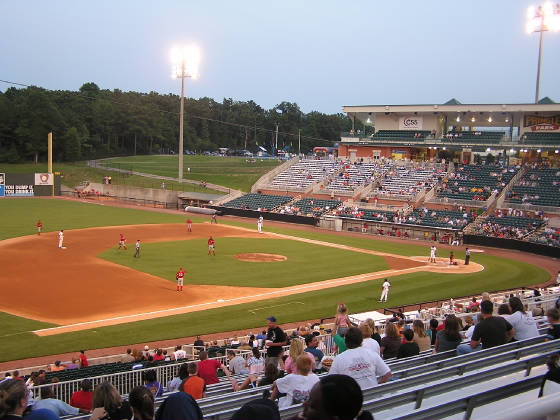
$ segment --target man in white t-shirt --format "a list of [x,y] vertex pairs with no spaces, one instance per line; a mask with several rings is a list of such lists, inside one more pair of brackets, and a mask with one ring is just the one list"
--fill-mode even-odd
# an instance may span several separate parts
[[279,399],[278,407],[282,408],[297,404],[303,403],[308,400],[312,388],[319,381],[319,377],[315,374],[311,372],[313,363],[306,353],[296,358],[296,373],[287,375],[276,380],[273,385],[270,399],[274,401],[277,397],[279,393],[284,393],[288,395]]
[[387,279],[384,279],[384,281],[382,285],[382,292],[381,297],[379,301],[380,303],[384,301],[387,302],[389,289],[391,285],[390,284]]
[[182,349],[182,347],[181,345],[177,345],[176,347],[176,351],[174,352],[174,356],[175,360],[178,360],[186,358],[186,351]]
[[351,377],[356,380],[362,390],[374,387],[388,381],[392,374],[390,369],[381,358],[380,356],[361,346],[362,342],[362,332],[356,326],[348,329],[345,335],[345,342],[347,346],[347,350],[334,358],[329,374],[343,374]]

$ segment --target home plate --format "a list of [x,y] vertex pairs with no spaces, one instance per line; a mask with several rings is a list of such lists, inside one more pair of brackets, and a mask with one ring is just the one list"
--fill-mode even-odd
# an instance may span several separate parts
[[217,302],[224,302],[224,300],[222,299],[218,299]]

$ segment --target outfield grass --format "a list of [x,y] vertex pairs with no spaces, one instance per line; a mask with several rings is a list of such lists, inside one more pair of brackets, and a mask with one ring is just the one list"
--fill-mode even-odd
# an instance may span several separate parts
[[[61,180],[62,184],[71,188],[75,187],[84,181],[102,183],[105,176],[111,176],[113,184],[159,189],[161,188],[161,180],[135,175],[128,175],[111,171],[89,167],[86,162],[65,163],[53,163],[53,172],[61,172],[62,176]],[[3,162],[0,166],[0,172],[7,173],[26,173],[47,172],[47,163],[4,164]],[[180,183],[173,181],[165,181],[165,189],[175,191],[190,191],[220,194],[225,194],[223,192],[193,184],[185,183]]]
[[[273,159],[258,159],[253,163],[249,163],[247,158],[239,157],[229,157],[186,155],[184,159],[184,178],[211,183],[247,192],[251,189],[252,185],[263,175],[280,164],[278,161]],[[171,177],[177,177],[178,156],[158,155],[111,158],[100,163],[106,166]],[[191,168],[191,173],[187,172],[187,168]]]
[[[74,351],[84,348],[89,349],[206,334],[238,329],[257,330],[264,326],[266,317],[274,314],[283,323],[332,316],[339,301],[347,303],[351,313],[369,311],[381,307],[378,303],[382,279],[263,301],[132,323],[46,337],[38,337],[28,331],[50,325],[0,313],[0,321],[3,328],[0,334],[0,361],[4,361]],[[486,267],[481,273],[463,274],[415,273],[391,278],[392,286],[388,304],[395,306],[470,294],[530,285],[547,281],[550,277],[549,273],[538,267],[518,261],[481,254],[472,254],[470,258]],[[32,199],[0,199],[0,213],[6,221],[0,231],[1,239],[35,233],[35,222],[38,217],[42,218],[46,230],[57,230],[61,223],[65,229],[107,225],[151,223],[167,223],[184,222],[184,216],[56,200]],[[282,233],[403,255],[427,255],[428,246],[370,239],[365,237],[348,237],[335,234],[284,228],[271,228],[265,225],[267,229]],[[305,272],[316,270],[319,265],[309,259]],[[255,228],[253,224],[229,221],[227,223]],[[217,250],[223,249],[220,237]],[[22,300],[21,305],[35,304]],[[456,252],[458,259],[464,254]],[[208,248],[202,243],[204,252]]]
[[[255,287],[283,287],[390,269],[382,257],[289,240],[242,238],[216,238],[217,257],[207,255],[207,240],[201,239],[156,243],[148,243],[143,246],[142,259],[135,259],[120,251],[115,247],[103,252],[99,256],[112,262],[120,264],[167,279],[174,282],[177,269],[181,265],[186,271],[185,284],[204,284]],[[286,261],[268,263],[246,262],[233,258],[235,254],[257,252],[283,255],[287,257]]]
[[[3,222],[0,231],[0,240],[15,237],[32,234],[36,234],[36,223],[39,218],[43,224],[43,232],[56,231],[63,229],[74,229],[91,227],[139,224],[182,223],[186,220],[184,215],[164,213],[108,206],[103,205],[53,199],[27,198],[13,198],[9,199],[0,199],[0,212]],[[202,219],[190,216],[194,223]]]

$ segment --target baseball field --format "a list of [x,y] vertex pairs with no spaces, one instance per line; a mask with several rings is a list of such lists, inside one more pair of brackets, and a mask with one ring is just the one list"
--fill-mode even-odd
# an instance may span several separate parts
[[[193,217],[193,233],[186,232],[186,215],[87,203],[64,199],[0,199],[3,228],[0,232],[0,282],[3,298],[0,302],[0,362],[72,351],[124,345],[226,331],[261,328],[272,313],[283,323],[333,316],[337,302],[344,301],[353,313],[381,308],[378,302],[382,279],[389,277],[392,285],[388,305],[393,306],[542,283],[550,280],[550,272],[516,257],[506,258],[487,252],[473,252],[470,266],[449,266],[446,262],[450,251],[440,250],[438,264],[428,264],[429,246],[405,241],[376,240],[361,235],[337,234],[315,229],[265,222],[265,233],[257,234],[256,223],[233,218],[219,218],[219,224],[210,224],[207,218]],[[175,273],[181,265],[187,272],[183,292],[176,292]],[[216,256],[208,256],[207,238],[212,235],[216,242]],[[116,249],[121,232],[127,238],[128,250]],[[57,248],[57,231],[64,229],[64,249]],[[133,258],[136,239],[141,239],[141,258]],[[35,224],[39,218],[43,224],[43,234],[37,236]],[[465,258],[461,251],[455,250],[456,259]]]

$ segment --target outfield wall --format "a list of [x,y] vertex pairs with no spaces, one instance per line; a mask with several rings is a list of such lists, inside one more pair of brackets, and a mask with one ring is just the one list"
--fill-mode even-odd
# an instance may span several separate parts
[[314,217],[275,213],[252,210],[241,209],[218,206],[206,206],[219,211],[223,214],[256,219],[260,216],[267,220],[279,221],[283,222],[299,224],[310,225],[314,226],[317,225],[319,219]]
[[61,195],[61,188],[60,175],[56,174],[40,173],[6,173],[0,172],[0,197],[25,197],[44,196]]
[[552,257],[558,257],[560,250],[558,247],[549,246],[526,241],[522,241],[513,239],[509,239],[497,238],[479,235],[470,235],[464,234],[464,243],[470,245],[477,245],[494,247],[504,249],[519,250],[517,251],[527,252]]

